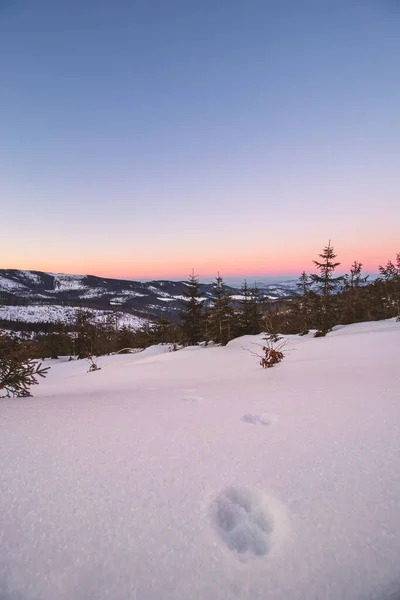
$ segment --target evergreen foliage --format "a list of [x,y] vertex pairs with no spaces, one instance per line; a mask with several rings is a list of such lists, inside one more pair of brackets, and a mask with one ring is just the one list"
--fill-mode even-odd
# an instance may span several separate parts
[[230,292],[219,273],[218,274],[213,285],[213,301],[208,313],[207,324],[207,337],[218,344],[225,345],[234,337],[234,329],[235,315]]
[[247,280],[244,281],[241,287],[241,299],[239,302],[237,313],[237,326],[236,324],[237,335],[254,335],[260,333],[263,329],[263,322],[264,318],[263,311],[261,294],[259,289],[255,283],[253,287],[248,286]]
[[152,329],[151,340],[153,344],[165,344],[170,343],[175,344],[179,342],[179,333],[178,329],[174,323],[165,317],[160,317]]
[[350,269],[350,273],[345,275],[343,279],[343,287],[342,292],[339,296],[340,308],[340,313],[342,316],[342,322],[345,324],[367,320],[367,305],[364,291],[368,276],[362,276],[362,263],[355,260]]
[[[314,275],[309,289],[309,281],[303,271],[300,277],[298,285],[300,292],[293,300],[287,300],[285,304],[278,312],[270,312],[267,317],[267,321],[272,323],[274,328],[282,333],[304,333],[305,315],[307,319],[307,329],[317,329],[316,337],[325,335],[331,326],[357,322],[398,317],[400,312],[400,254],[397,254],[395,264],[390,259],[384,267],[379,267],[380,276],[373,281],[369,282],[369,277],[362,274],[362,264],[355,260],[351,266],[350,272],[342,277],[333,277],[332,273],[339,263],[334,262],[335,255],[330,245],[323,252],[326,261],[316,263],[327,268],[318,281]],[[329,310],[323,311],[324,301]],[[325,251],[330,248],[329,257]],[[324,290],[325,283],[328,287]]]
[[199,280],[197,276],[195,276],[193,271],[186,283],[187,288],[185,292],[185,299],[182,301],[183,307],[180,313],[180,327],[183,343],[186,345],[196,345],[204,339],[204,312],[202,304],[202,299],[203,295],[200,291]]
[[90,354],[95,354],[95,351],[93,347],[95,336],[95,328],[92,322],[92,314],[88,311],[81,309],[76,314],[74,326],[75,333],[74,344],[74,354],[80,359],[86,358]]
[[244,280],[240,290],[241,298],[239,302],[238,315],[238,322],[241,335],[246,335],[251,334],[252,326],[252,293],[251,289],[248,285],[247,280]]
[[31,386],[38,383],[37,377],[45,377],[49,367],[42,367],[41,363],[29,358],[30,350],[29,343],[20,339],[16,336],[0,332],[0,397],[24,397],[31,396],[30,390]]
[[340,263],[335,261],[336,255],[329,241],[328,246],[325,246],[323,250],[319,255],[321,261],[313,261],[319,272],[311,275],[311,280],[315,285],[315,289],[320,293],[315,298],[317,306],[317,317],[318,329],[322,334],[326,334],[335,323],[335,312],[336,304],[334,294],[343,280],[343,276],[333,277],[333,273]]
[[400,253],[397,253],[395,265],[390,259],[385,266],[379,266],[380,277],[379,279],[385,294],[384,304],[389,313],[393,311],[395,312],[397,317],[400,317]]
[[304,270],[300,276],[297,284],[296,285],[298,289],[298,295],[295,301],[293,311],[298,313],[300,331],[303,335],[307,333],[310,327],[310,317],[316,301],[315,296],[311,289],[312,285],[312,279]]
[[385,266],[379,266],[379,277],[372,281],[362,273],[362,264],[356,260],[351,266],[349,273],[337,278],[333,273],[340,263],[335,261],[336,255],[330,242],[318,257],[322,260],[314,261],[319,273],[310,275],[302,271],[297,286],[298,292],[292,297],[273,302],[264,302],[256,286],[250,287],[246,280],[241,287],[241,300],[234,300],[219,273],[213,285],[213,299],[208,305],[201,292],[198,277],[192,274],[186,283],[187,289],[180,314],[180,323],[176,324],[163,317],[153,324],[149,322],[134,332],[125,326],[119,328],[114,313],[107,315],[102,322],[95,322],[90,311],[81,309],[77,313],[75,322],[72,326],[59,323],[43,324],[46,333],[39,333],[41,324],[37,323],[36,333],[12,334],[0,333],[0,390],[7,395],[28,395],[30,386],[37,382],[37,377],[45,376],[46,371],[35,360],[68,355],[84,358],[148,347],[153,344],[194,345],[211,339],[222,346],[236,336],[260,333],[267,330],[269,335],[305,333],[311,329],[318,332],[314,335],[323,336],[335,325],[396,317],[400,319],[400,252],[396,256],[395,262],[388,260]]

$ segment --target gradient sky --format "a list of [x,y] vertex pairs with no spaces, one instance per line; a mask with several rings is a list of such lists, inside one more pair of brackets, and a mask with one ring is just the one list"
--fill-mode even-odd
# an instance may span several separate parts
[[370,272],[400,251],[400,4],[395,0],[0,0],[0,136],[1,268],[20,268],[135,278],[185,277],[193,269],[204,278],[219,272],[225,277],[297,274],[310,264],[330,238],[346,271],[355,258]]

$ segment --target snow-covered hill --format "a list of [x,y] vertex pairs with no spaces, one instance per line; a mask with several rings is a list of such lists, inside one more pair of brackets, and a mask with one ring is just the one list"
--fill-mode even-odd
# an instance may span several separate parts
[[[32,304],[27,306],[14,306],[8,305],[0,306],[0,321],[5,321],[29,323],[62,323],[67,325],[71,325],[76,322],[77,311],[81,310],[77,307],[41,304]],[[86,310],[92,315],[92,323],[104,323],[107,316],[112,314],[119,329],[124,326],[133,330],[140,329],[148,320],[129,313],[117,310],[109,311],[111,310],[89,309]]]
[[337,327],[325,338],[288,336],[286,360],[269,371],[261,369],[256,358],[243,348],[255,349],[260,337],[247,337],[231,341],[226,348],[190,348],[171,353],[166,346],[152,347],[139,354],[99,358],[100,371],[89,373],[86,361],[52,361],[48,378],[33,390],[35,398],[0,400],[0,455],[3,459],[0,475],[0,599],[5,600],[123,600],[351,600],[396,599],[400,597],[400,378],[398,366],[400,324],[391,320]]
[[[87,275],[74,275],[10,269],[0,271],[0,305],[7,308],[0,313],[0,320],[4,319],[5,312],[15,321],[32,322],[33,315],[43,316],[42,320],[47,322],[63,320],[65,315],[68,323],[68,315],[72,314],[70,307],[88,307],[102,311],[115,310],[130,315],[127,319],[134,323],[135,317],[140,320],[152,320],[161,316],[165,316],[176,321],[186,287],[184,282],[163,280],[144,282],[104,278]],[[286,284],[267,284],[262,289],[263,296],[272,300],[276,300],[290,296],[295,284],[291,281]],[[201,284],[200,287],[205,299],[210,298],[212,290],[211,284]],[[240,298],[238,290],[232,289],[236,299]]]

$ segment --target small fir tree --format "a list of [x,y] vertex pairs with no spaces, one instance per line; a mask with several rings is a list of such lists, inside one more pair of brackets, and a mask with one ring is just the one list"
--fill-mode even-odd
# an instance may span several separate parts
[[20,339],[15,334],[7,334],[4,332],[0,332],[0,397],[24,397],[31,396],[30,390],[31,386],[38,383],[38,377],[45,377],[49,367],[42,367],[41,363],[31,359],[30,356],[31,347],[30,343]]

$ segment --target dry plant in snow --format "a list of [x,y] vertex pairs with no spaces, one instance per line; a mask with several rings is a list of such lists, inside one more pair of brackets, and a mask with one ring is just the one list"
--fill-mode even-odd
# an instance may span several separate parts
[[261,352],[252,351],[250,348],[243,348],[255,356],[260,359],[260,364],[264,369],[271,368],[283,360],[286,354],[285,348],[287,344],[287,341],[277,334],[268,334],[263,338],[266,344],[259,344],[252,342],[251,343],[261,349]]

